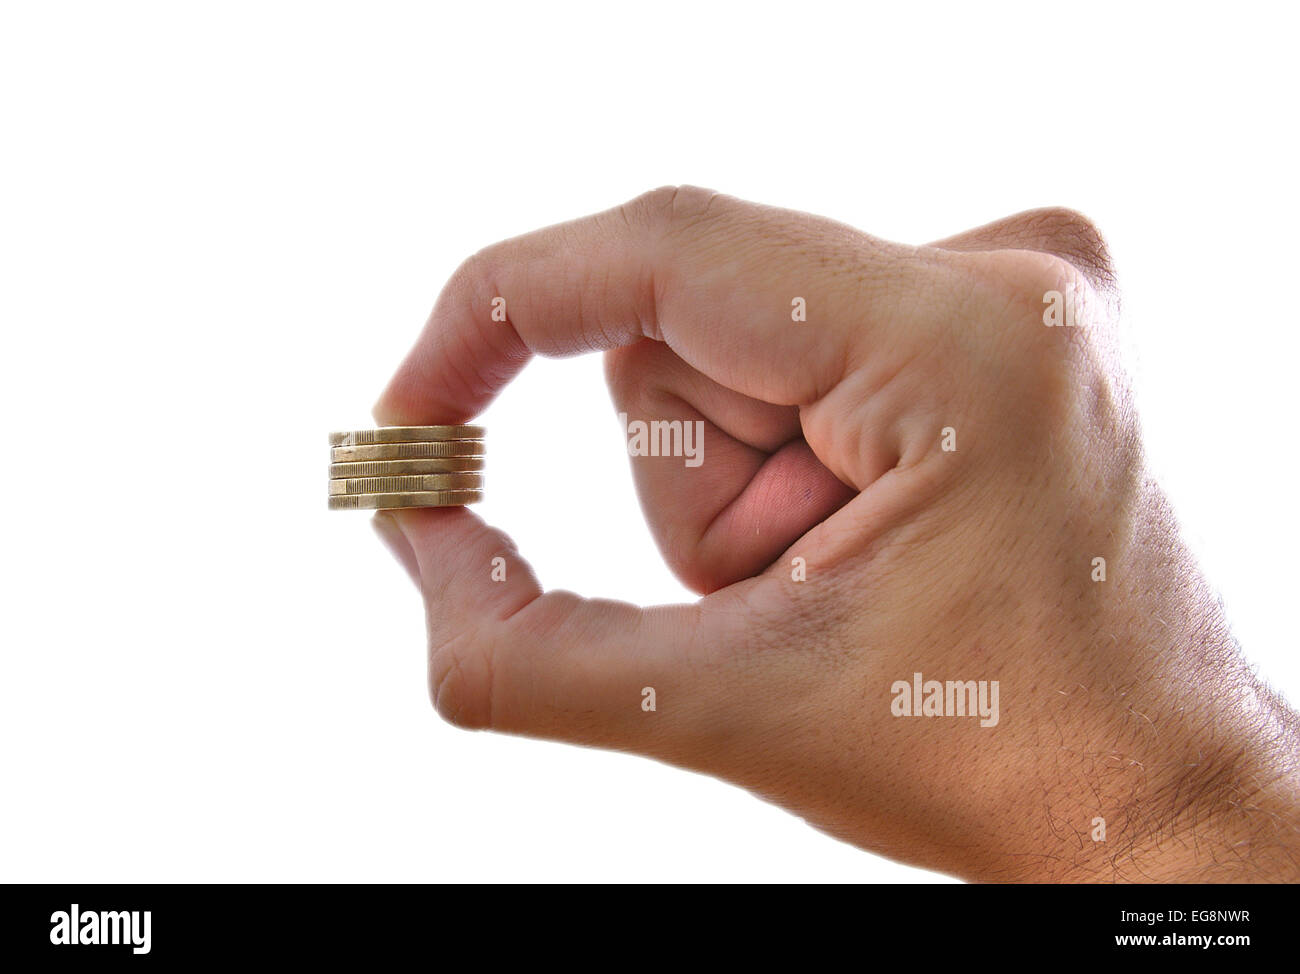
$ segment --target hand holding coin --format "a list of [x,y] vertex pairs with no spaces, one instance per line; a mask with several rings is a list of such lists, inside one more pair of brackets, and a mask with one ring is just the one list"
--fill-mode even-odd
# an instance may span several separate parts
[[[1296,717],[1251,674],[1144,464],[1138,423],[1114,351],[1115,285],[1101,237],[1084,218],[1063,209],[1020,214],[924,247],[894,244],[827,220],[683,187],[652,192],[613,210],[486,248],[467,261],[446,285],[422,334],[374,409],[380,424],[458,424],[478,414],[531,357],[603,349],[616,410],[650,422],[700,424],[708,447],[698,468],[658,455],[632,457],[641,502],[668,565],[703,597],[693,604],[646,608],[543,591],[507,536],[463,507],[408,508],[381,513],[376,523],[426,595],[431,695],[440,714],[455,723],[638,752],[740,784],[835,835],[888,856],[978,880],[1297,878]],[[389,463],[445,463],[476,456],[440,439],[412,442],[357,438],[336,457],[335,478],[446,476],[478,468],[389,468]],[[942,708],[899,711],[895,687],[999,685],[1001,717],[991,723]],[[1080,837],[1098,815],[1123,823],[1124,858]],[[1072,327],[1045,327],[1051,295],[1070,295]],[[507,581],[493,583],[486,568],[498,557],[510,562]],[[654,688],[657,707],[642,708],[643,689]]]

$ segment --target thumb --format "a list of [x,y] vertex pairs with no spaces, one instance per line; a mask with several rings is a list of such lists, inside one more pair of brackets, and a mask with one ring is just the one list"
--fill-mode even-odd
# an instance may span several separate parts
[[637,751],[683,764],[725,726],[716,703],[727,698],[721,620],[698,604],[643,608],[608,600],[588,600],[564,591],[545,592],[509,537],[464,508],[400,510],[390,513],[415,556],[427,611],[430,693],[437,712],[454,725],[470,729],[489,729]]

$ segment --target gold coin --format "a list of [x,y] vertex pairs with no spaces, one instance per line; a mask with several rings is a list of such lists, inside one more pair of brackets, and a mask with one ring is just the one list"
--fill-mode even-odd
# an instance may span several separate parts
[[335,462],[411,459],[425,459],[472,456],[479,457],[484,456],[484,443],[480,440],[456,440],[451,441],[421,442],[333,447],[331,451],[331,460]]
[[484,477],[479,473],[450,473],[446,474],[336,479],[329,480],[329,491],[331,495],[438,491],[452,489],[482,489]]
[[362,509],[377,510],[401,508],[459,506],[474,503],[483,499],[482,490],[461,489],[455,490],[333,495],[327,501],[330,509]]
[[331,479],[383,477],[433,474],[484,470],[485,460],[480,457],[449,457],[451,458],[334,463],[329,465],[329,475]]
[[397,426],[347,432],[334,432],[329,435],[330,446],[350,446],[394,443],[480,439],[485,435],[485,427],[473,425],[434,425],[430,426]]

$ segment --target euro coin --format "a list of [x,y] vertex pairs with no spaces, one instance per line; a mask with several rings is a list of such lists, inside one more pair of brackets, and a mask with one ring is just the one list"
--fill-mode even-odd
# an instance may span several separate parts
[[483,475],[479,473],[457,473],[401,476],[333,479],[329,481],[329,493],[333,495],[439,491],[453,489],[481,489],[483,485]]
[[329,478],[359,478],[401,476],[461,472],[480,471],[484,469],[485,459],[478,457],[452,457],[453,458],[334,463],[329,465]]
[[405,508],[459,506],[475,503],[483,499],[482,490],[458,489],[452,490],[331,495],[328,500],[329,509],[353,509],[380,510]]
[[397,426],[347,432],[334,432],[329,435],[330,446],[350,446],[415,442],[481,439],[485,433],[484,427],[472,425],[435,425],[431,426]]
[[484,455],[484,444],[482,440],[455,440],[447,441],[416,442],[332,447],[330,460],[337,462],[430,459],[458,457],[480,457]]

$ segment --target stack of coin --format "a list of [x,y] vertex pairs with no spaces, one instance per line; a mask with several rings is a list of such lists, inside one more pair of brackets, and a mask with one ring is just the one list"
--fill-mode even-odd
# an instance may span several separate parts
[[481,426],[453,425],[447,426],[390,427],[330,434],[331,462],[329,469],[329,508],[375,510],[414,507],[460,506],[477,502],[483,498],[484,430]]

